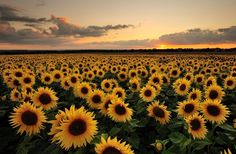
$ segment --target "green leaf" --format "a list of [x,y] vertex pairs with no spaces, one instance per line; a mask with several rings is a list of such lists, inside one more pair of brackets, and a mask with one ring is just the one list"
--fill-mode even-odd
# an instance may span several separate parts
[[113,136],[114,136],[120,132],[121,130],[121,128],[113,127],[110,131],[110,135]]
[[173,132],[175,133],[171,133],[169,136],[169,137],[172,142],[177,144],[182,142],[182,141],[187,139],[184,135],[178,132]]
[[225,123],[225,124],[218,126],[221,128],[228,131],[232,132],[236,132],[236,128],[235,130],[231,125]]
[[194,149],[196,150],[200,150],[204,148],[205,146],[210,145],[213,143],[207,140],[203,140],[201,141],[195,141],[193,145]]
[[140,140],[138,137],[139,136],[133,136],[128,138],[128,142],[132,145],[133,148],[138,149],[139,148]]

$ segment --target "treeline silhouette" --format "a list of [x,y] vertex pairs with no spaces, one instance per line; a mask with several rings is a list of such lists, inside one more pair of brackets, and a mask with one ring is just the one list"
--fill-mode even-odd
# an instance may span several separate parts
[[183,48],[175,49],[157,49],[153,48],[155,49],[136,49],[118,50],[106,50],[108,49],[100,50],[102,49],[94,50],[0,50],[0,54],[2,55],[6,55],[25,54],[59,54],[78,53],[95,53],[99,54],[99,53],[103,54],[107,53],[107,54],[111,53],[118,54],[124,54],[141,53],[146,54],[165,53],[179,53],[188,54],[197,53],[216,54],[236,54],[236,48],[225,49],[217,48],[213,48],[195,49],[189,48],[181,49]]

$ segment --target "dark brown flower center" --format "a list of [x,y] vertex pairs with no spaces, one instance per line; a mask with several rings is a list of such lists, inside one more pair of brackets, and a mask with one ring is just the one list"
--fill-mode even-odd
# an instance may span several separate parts
[[180,87],[181,92],[182,91],[186,90],[186,85],[185,84],[181,84]]
[[136,75],[136,73],[132,72],[131,75],[131,77],[135,77]]
[[153,79],[154,84],[155,83],[159,83],[160,82],[159,77],[158,79],[157,77]]
[[188,75],[187,77],[186,75],[186,79],[189,80],[192,78]]
[[216,99],[218,96],[218,92],[215,90],[211,90],[209,96],[211,99]]
[[191,95],[191,99],[195,100],[197,98],[197,94],[195,93],[194,93]]
[[38,119],[37,114],[33,112],[29,111],[24,111],[26,112],[22,113],[21,118],[22,122],[26,125],[35,125],[37,123]]
[[23,76],[22,72],[16,72],[15,75],[17,77],[22,77]]
[[87,127],[86,122],[84,120],[80,119],[77,119],[73,121],[69,126],[69,130],[70,134],[75,135],[73,136],[77,136],[83,134],[85,131],[86,133]]
[[146,97],[150,97],[152,95],[152,91],[148,89],[146,90],[145,90],[144,94]]
[[43,79],[47,82],[50,81],[50,77],[47,76]]
[[105,87],[108,88],[110,88],[110,84],[109,83],[105,83]]
[[101,96],[99,95],[94,95],[92,98],[93,103],[97,103],[96,104],[101,102]]
[[228,80],[227,83],[228,86],[232,86],[233,85],[233,81],[232,80]]
[[77,82],[77,78],[75,77],[71,77],[71,81],[72,83],[76,83]]
[[13,84],[16,86],[21,86],[20,82],[16,79],[14,81],[13,79]]
[[49,94],[45,93],[42,93],[39,97],[39,101],[43,104],[45,105],[51,103],[52,100]]
[[192,121],[191,119],[190,126],[191,124],[191,129],[195,131],[199,130],[201,128],[201,124],[199,120],[197,119],[193,119]]
[[137,84],[136,83],[132,83],[131,87],[133,88],[131,89],[137,89]]
[[105,102],[105,109],[107,110],[109,106],[110,103],[111,105],[111,100],[109,100]]
[[173,70],[172,73],[172,75],[177,75],[177,71],[175,70]]
[[198,77],[197,80],[197,82],[200,82],[198,83],[202,82],[202,78],[200,77]]
[[31,83],[31,78],[27,77],[25,78],[24,79],[24,83],[29,84],[27,83]]
[[88,92],[88,88],[87,87],[83,87],[82,86],[81,91],[83,94],[87,94]]
[[186,104],[184,108],[184,111],[187,113],[191,113],[194,109],[194,105],[192,104]]
[[60,79],[61,75],[60,77],[60,74],[55,74],[55,76],[53,76],[57,79]]
[[117,105],[115,108],[115,112],[120,115],[124,115],[126,112],[126,108],[122,105]]
[[101,153],[104,154],[122,154],[119,150],[114,147],[108,147]]
[[123,96],[122,92],[119,91],[115,94],[119,96],[117,97],[122,97]]
[[17,98],[19,95],[19,93],[17,92],[13,95]]
[[163,79],[163,83],[167,83],[168,81],[166,77],[161,78]]
[[210,80],[208,81],[207,82],[207,86],[209,86],[213,84],[214,83]]
[[214,116],[218,116],[220,114],[220,110],[218,106],[214,105],[208,105],[207,107],[207,111],[210,115]]
[[123,79],[125,79],[125,75],[124,74],[120,74],[120,78]]
[[154,107],[153,110],[154,115],[160,118],[164,118],[165,116],[165,112],[163,111],[164,110],[158,107]]

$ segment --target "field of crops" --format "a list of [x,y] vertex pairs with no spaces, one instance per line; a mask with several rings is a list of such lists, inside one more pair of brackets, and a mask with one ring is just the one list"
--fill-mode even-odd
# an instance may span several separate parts
[[202,154],[206,153],[219,154],[230,154],[236,152],[236,57],[232,55],[207,55],[187,54],[135,55],[69,54],[0,56],[0,153],[39,154],[61,154],[65,153],[74,154],[153,154],[157,153],[166,154]]

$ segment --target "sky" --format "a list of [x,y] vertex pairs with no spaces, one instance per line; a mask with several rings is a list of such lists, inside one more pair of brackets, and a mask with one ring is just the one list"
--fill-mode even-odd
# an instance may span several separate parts
[[0,49],[65,49],[147,49],[158,48],[162,49],[171,48],[213,48],[217,47],[224,48],[229,48],[236,47],[236,22],[235,18],[236,12],[236,0],[141,0],[0,0]]

